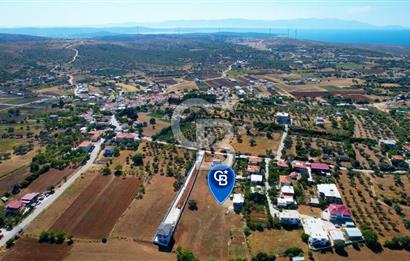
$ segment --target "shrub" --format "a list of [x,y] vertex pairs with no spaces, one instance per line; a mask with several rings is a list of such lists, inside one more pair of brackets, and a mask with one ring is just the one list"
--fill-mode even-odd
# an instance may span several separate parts
[[49,240],[49,233],[46,231],[42,231],[39,236],[39,242],[48,242]]
[[303,232],[301,235],[301,240],[305,243],[307,243],[309,238],[309,235]]
[[292,257],[299,256],[299,255],[304,253],[302,249],[298,247],[291,247],[287,249],[284,254],[289,257]]
[[199,261],[199,260],[191,251],[185,250],[184,250],[179,246],[178,248],[177,246],[176,253],[177,257],[177,261]]
[[256,255],[257,256],[252,257],[252,261],[274,261],[276,258],[276,256],[272,254],[268,254],[263,252],[261,252]]
[[107,243],[107,238],[102,238],[102,243],[105,243],[103,244]]

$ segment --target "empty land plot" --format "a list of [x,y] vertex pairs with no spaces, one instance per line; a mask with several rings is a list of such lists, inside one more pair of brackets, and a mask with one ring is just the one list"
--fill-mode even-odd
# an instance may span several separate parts
[[15,246],[7,252],[4,255],[1,259],[2,261],[31,260],[48,260],[53,261],[62,260],[67,257],[72,247],[66,244],[59,244],[39,243],[37,239],[29,238],[24,238],[17,240]]
[[155,175],[148,184],[145,185],[145,193],[142,199],[135,199],[117,222],[111,235],[113,237],[127,237],[138,240],[147,241],[151,241],[162,219],[166,213],[176,193],[173,188],[174,179],[170,177],[166,177],[158,175]]
[[[246,135],[242,135],[242,141],[240,144],[236,138],[232,140],[231,144],[237,152],[244,154],[259,155],[266,155],[266,150],[271,150],[274,152],[276,151],[279,145],[280,141],[281,133],[279,132],[273,132],[272,135],[273,138],[271,139],[266,138],[266,136],[260,136],[250,137]],[[255,146],[251,146],[250,142],[252,138],[255,142]]]
[[27,177],[31,175],[31,174],[28,167],[24,165],[20,167],[7,173],[7,174],[0,178],[0,193],[8,192],[12,189],[15,184],[19,184],[22,181]]
[[52,231],[63,231],[80,238],[95,239],[107,236],[113,227],[117,220],[129,205],[134,197],[140,180],[136,178],[123,178],[111,176],[103,176],[99,175],[94,180],[61,216],[51,228]]
[[254,231],[248,238],[248,242],[250,246],[252,256],[253,256],[260,252],[272,253],[277,255],[283,253],[289,248],[294,246],[299,247],[306,253],[308,252],[307,244],[303,243],[301,239],[302,230],[292,230],[290,231],[282,229],[280,230],[266,230],[262,232]]
[[189,199],[196,200],[198,209],[193,211],[186,208],[183,213],[180,221],[178,225],[174,236],[175,240],[175,246],[180,246],[185,249],[190,249],[198,256],[200,260],[205,260],[210,257],[219,260],[229,260],[229,248],[231,231],[233,230],[232,225],[235,224],[241,229],[244,227],[242,222],[233,223],[232,220],[238,217],[233,214],[226,214],[226,206],[218,205],[209,191],[206,178],[207,172],[201,170]]
[[151,243],[146,243],[136,242],[129,240],[121,240],[109,239],[106,244],[102,243],[75,242],[69,254],[64,260],[68,261],[89,260],[99,260],[103,261],[122,260],[138,260],[173,261],[177,259],[174,253],[170,253],[158,251],[158,247],[157,247]]
[[186,91],[198,89],[198,87],[194,81],[183,81],[174,85],[168,86],[166,91],[169,92],[184,92]]
[[[150,117],[147,113],[138,113],[138,120],[142,122],[145,122],[147,125],[143,127],[143,134],[146,136],[152,136],[160,132],[161,130],[166,128],[170,126],[170,123],[161,119],[156,118],[154,117]],[[156,124],[150,124],[150,120],[151,118],[155,118],[155,123]]]

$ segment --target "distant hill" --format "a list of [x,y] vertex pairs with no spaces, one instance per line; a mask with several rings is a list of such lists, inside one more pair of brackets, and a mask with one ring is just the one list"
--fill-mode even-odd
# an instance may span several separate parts
[[12,34],[8,34],[0,33],[0,43],[18,42],[27,41],[43,41],[48,40],[48,38],[36,36],[28,35]]

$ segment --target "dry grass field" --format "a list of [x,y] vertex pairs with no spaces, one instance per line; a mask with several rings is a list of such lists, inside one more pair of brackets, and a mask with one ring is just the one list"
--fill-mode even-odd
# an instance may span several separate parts
[[166,90],[169,94],[171,92],[179,93],[183,93],[183,92],[192,90],[199,89],[194,81],[183,81],[174,85],[168,86]]
[[266,230],[262,232],[255,231],[248,237],[248,241],[250,249],[252,256],[253,256],[260,252],[272,253],[277,255],[281,254],[289,248],[294,246],[299,247],[307,253],[308,249],[307,244],[303,243],[300,236],[304,230],[295,230],[289,231],[282,229],[280,230]]
[[138,120],[142,122],[146,122],[148,126],[144,127],[143,128],[143,134],[146,136],[152,136],[160,132],[161,130],[170,126],[170,123],[166,121],[159,119],[156,118],[156,123],[155,125],[151,125],[149,122],[152,117],[151,117],[146,113],[138,113]]
[[279,132],[273,132],[272,135],[273,139],[267,139],[266,136],[258,136],[252,137],[255,141],[255,146],[251,146],[250,141],[250,137],[246,135],[242,135],[242,143],[239,143],[237,139],[235,137],[231,142],[231,146],[236,150],[234,151],[238,152],[242,154],[259,155],[266,155],[266,150],[270,149],[274,153],[277,149],[279,145],[280,141],[281,133]]

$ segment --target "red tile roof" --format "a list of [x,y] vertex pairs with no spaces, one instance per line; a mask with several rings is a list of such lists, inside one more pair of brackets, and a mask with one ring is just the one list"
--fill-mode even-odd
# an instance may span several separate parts
[[292,162],[292,168],[306,168],[306,163],[301,161],[296,161]]
[[405,158],[401,155],[394,155],[390,157],[393,159],[391,160],[403,161],[404,159]]
[[247,170],[249,173],[256,173],[260,171],[260,166],[258,166],[248,165]]
[[346,206],[338,204],[330,204],[328,208],[329,213],[332,215],[340,215],[347,216],[352,216],[352,214],[351,212]]
[[31,201],[36,197],[38,196],[38,193],[31,193],[24,195],[21,199],[22,201],[26,201],[30,202]]
[[250,157],[249,159],[249,163],[252,164],[257,164],[262,162],[262,158],[258,157]]
[[277,165],[278,167],[282,167],[285,168],[289,167],[288,163],[286,162],[278,162]]
[[82,141],[84,142],[80,143],[78,147],[87,147],[93,144],[91,143],[93,142],[87,141]]
[[17,201],[13,201],[9,202],[6,206],[6,208],[10,209],[17,210],[21,209],[24,205],[24,203],[22,201],[18,200]]
[[290,185],[292,182],[290,177],[288,176],[280,176],[279,178],[280,184],[285,184]]
[[410,145],[407,145],[403,147],[405,149],[403,150],[410,151]]
[[136,134],[134,133],[118,133],[116,136],[117,139],[134,139],[136,136]]
[[328,165],[323,163],[312,163],[311,165],[311,169],[314,170],[329,171],[330,169]]

